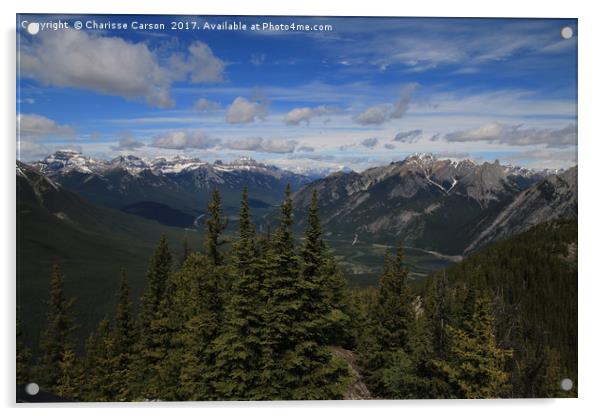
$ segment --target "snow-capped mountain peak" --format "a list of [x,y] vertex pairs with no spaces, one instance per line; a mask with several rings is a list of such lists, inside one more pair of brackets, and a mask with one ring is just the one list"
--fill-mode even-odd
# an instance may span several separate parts
[[105,161],[100,161],[90,157],[82,155],[80,152],[73,150],[60,150],[48,156],[41,161],[33,164],[40,169],[42,173],[50,173],[54,171],[59,171],[67,172],[74,171],[84,173],[94,173],[99,170],[103,170],[107,168],[109,163]]
[[195,170],[208,165],[208,163],[196,158],[191,158],[178,155],[171,157],[159,157],[150,161],[150,166],[153,172],[164,174],[173,174],[180,173],[184,171],[188,171]]

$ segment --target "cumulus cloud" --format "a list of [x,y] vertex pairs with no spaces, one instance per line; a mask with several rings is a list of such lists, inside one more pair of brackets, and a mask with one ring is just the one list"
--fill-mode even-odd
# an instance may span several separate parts
[[294,152],[297,144],[297,142],[293,140],[283,140],[269,139],[264,141],[262,144],[262,151],[272,153],[290,153]]
[[360,144],[365,147],[368,148],[372,149],[373,148],[377,145],[379,141],[378,138],[373,138],[368,138],[361,141]]
[[322,105],[314,108],[306,107],[296,108],[292,110],[286,115],[284,120],[287,125],[298,125],[302,122],[308,124],[312,118],[334,113],[338,112],[340,110],[338,108],[327,106]]
[[248,137],[250,138],[232,139],[222,143],[223,147],[233,150],[240,150],[270,153],[291,153],[295,151],[297,142],[293,140],[279,139],[265,139],[261,137]]
[[194,107],[194,109],[200,112],[204,112],[211,111],[218,109],[219,109],[220,105],[217,102],[209,100],[205,98],[200,98],[195,102]]
[[392,143],[388,143],[384,145],[385,148],[389,150],[391,150],[395,149],[395,145],[391,144]]
[[354,117],[354,121],[359,124],[366,125],[379,125],[383,123],[388,120],[388,115],[389,109],[384,106],[374,106],[369,108],[362,113],[359,114]]
[[264,139],[260,137],[248,137],[250,138],[233,139],[229,140],[222,145],[225,147],[234,150],[241,150],[254,151],[259,150]]
[[43,139],[62,139],[73,138],[75,135],[75,129],[69,125],[62,125],[47,117],[37,114],[19,114],[17,117],[17,131],[19,139],[17,143],[17,158],[20,160],[30,159],[47,155],[56,149],[56,146],[50,146],[48,142]]
[[402,132],[397,133],[395,137],[394,136],[394,141],[396,141],[406,143],[413,143],[418,140],[421,136],[423,131],[420,129],[415,129],[417,130],[413,130]]
[[121,96],[127,98],[144,97],[147,103],[160,107],[168,107],[174,104],[170,96],[169,88],[171,83],[169,72],[160,66],[157,58],[145,43],[132,43],[118,37],[106,37],[90,35],[87,31],[68,30],[43,31],[28,44],[23,45],[20,58],[22,75],[33,78],[45,85],[90,89],[101,93]]
[[36,158],[44,157],[52,152],[51,148],[41,143],[33,141],[19,141],[17,144],[17,159],[22,161],[25,160],[32,160]]
[[371,149],[375,148],[379,142],[379,139],[375,137],[371,137],[373,138],[368,138],[355,143],[350,143],[341,145],[338,147],[340,151],[345,151],[351,148],[358,147],[363,147]]
[[130,134],[124,133],[118,142],[117,146],[111,146],[111,149],[115,151],[128,150],[134,150],[145,146],[145,143],[138,140]]
[[38,114],[21,114],[17,116],[17,128],[21,139],[35,140],[47,137],[70,137],[75,134],[75,130],[70,125],[60,125],[53,120]]
[[401,91],[399,99],[394,103],[392,111],[389,116],[392,119],[400,119],[406,114],[411,97],[418,84],[414,83],[411,83],[404,86]]
[[171,71],[178,80],[187,80],[192,83],[215,83],[222,82],[225,63],[214,55],[209,46],[200,41],[196,41],[188,47],[188,54],[175,54],[170,57],[169,66]]
[[35,37],[28,38],[23,41],[20,60],[22,76],[35,79],[43,85],[78,88],[90,90],[104,94],[115,95],[130,99],[143,98],[149,105],[164,108],[175,104],[170,92],[171,84],[176,80],[187,80],[194,83],[209,82],[220,82],[223,78],[224,63],[213,55],[209,47],[201,42],[194,42],[188,49],[187,54],[174,55],[169,58],[166,67],[161,65],[159,57],[144,42],[134,43],[115,36],[110,37],[92,34],[88,32],[69,29],[57,31],[43,31]]
[[572,123],[560,129],[553,129],[526,127],[522,125],[510,125],[494,122],[479,127],[472,130],[465,130],[453,132],[445,135],[444,139],[449,142],[460,142],[481,141],[519,146],[538,145],[544,145],[550,148],[559,148],[577,145],[577,126]]
[[354,117],[354,121],[359,124],[366,125],[379,125],[391,119],[399,119],[405,116],[414,90],[417,88],[418,84],[414,83],[410,83],[402,87],[399,99],[393,103],[389,105],[376,106],[370,107],[363,112]]
[[176,149],[180,150],[187,149],[207,149],[212,148],[219,144],[220,140],[216,138],[213,138],[201,131],[171,131],[154,137],[151,146],[154,147],[168,149]]
[[229,107],[226,114],[226,122],[233,124],[253,123],[256,119],[264,120],[268,113],[267,103],[260,101],[252,101],[240,96],[235,98],[231,105]]

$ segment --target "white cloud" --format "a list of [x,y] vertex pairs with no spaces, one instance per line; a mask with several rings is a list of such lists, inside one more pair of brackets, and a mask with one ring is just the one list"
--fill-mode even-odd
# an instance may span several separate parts
[[261,147],[264,138],[258,137],[250,137],[246,138],[232,139],[227,141],[223,143],[223,146],[229,149],[235,150],[258,151]]
[[413,130],[402,132],[397,133],[393,140],[395,141],[407,143],[413,143],[417,141],[421,136],[423,132],[422,129],[417,129]]
[[177,149],[181,150],[186,149],[207,149],[212,148],[219,144],[220,140],[216,138],[213,138],[201,131],[171,131],[154,137],[151,146],[159,148],[170,149]]
[[453,132],[445,135],[444,139],[449,142],[464,142],[481,141],[518,146],[539,145],[544,145],[551,148],[559,148],[573,146],[577,146],[577,126],[574,124],[569,124],[564,127],[559,129],[541,128],[536,128],[532,127],[526,128],[522,125],[508,125],[497,122],[493,122],[481,126],[472,130],[465,130]]
[[73,127],[66,125],[60,125],[53,120],[41,115],[35,114],[21,114],[17,116],[17,127],[20,139],[28,139],[35,140],[47,137],[72,137],[75,133]]
[[502,160],[506,163],[516,164],[537,169],[543,169],[566,168],[577,165],[577,149],[564,149],[558,150],[546,148],[521,152],[517,152],[501,157]]
[[354,121],[359,124],[364,125],[379,125],[383,123],[388,120],[388,108],[384,106],[374,106],[369,108],[362,113],[354,117]]
[[297,143],[295,140],[277,139],[265,139],[261,137],[249,137],[251,138],[232,139],[224,142],[223,147],[234,150],[240,150],[270,153],[291,153],[295,151]]
[[360,144],[365,147],[368,148],[372,149],[373,148],[377,145],[379,141],[378,138],[373,138],[368,138],[361,141]]
[[294,152],[297,142],[293,140],[291,140],[265,139],[262,145],[261,151],[272,153],[290,153]]
[[223,81],[223,74],[225,67],[225,63],[214,55],[209,46],[200,41],[196,41],[188,47],[188,55],[176,54],[171,56],[169,62],[170,69],[176,79],[181,80],[187,80],[192,83],[218,83]]
[[[538,55],[547,55],[569,49],[576,50],[576,38],[567,41],[560,38],[559,31],[554,22],[538,21],[508,21],[500,23],[498,30],[490,31],[490,25],[474,26],[463,26],[459,20],[457,24],[438,20],[417,20],[404,22],[401,27],[393,21],[389,24],[382,22],[377,33],[364,34],[358,24],[337,24],[337,31],[353,41],[345,43],[324,43],[324,47],[328,48],[332,53],[341,54],[347,59],[364,58],[381,70],[386,70],[396,64],[406,67],[409,72],[419,72],[449,66],[452,71],[460,67],[478,68],[484,64],[504,61],[521,54],[529,56]],[[528,66],[533,63],[518,56],[515,61],[520,65]],[[373,70],[370,66],[366,70]]]
[[497,118],[513,118],[541,116],[547,118],[576,118],[576,112],[575,99],[570,97],[566,98],[550,98],[539,94],[535,91],[515,89],[511,90],[506,89],[475,93],[468,89],[451,92],[437,93],[432,94],[428,101],[415,103],[416,112],[427,112],[433,115],[466,115],[487,117],[488,119]]
[[22,76],[32,78],[45,85],[86,89],[105,94],[121,96],[127,99],[143,98],[149,105],[162,108],[171,107],[175,104],[170,92],[171,84],[176,80],[186,80],[192,83],[215,83],[223,80],[224,63],[216,57],[208,46],[198,41],[190,45],[186,54],[172,55],[168,60],[168,66],[162,66],[159,57],[144,42],[134,43],[115,36],[111,37],[94,35],[87,32],[68,29],[57,31],[41,31],[39,36],[23,39],[20,60]]
[[47,155],[56,149],[57,143],[50,144],[46,139],[50,139],[54,142],[61,139],[73,139],[76,133],[74,128],[69,125],[62,125],[47,117],[37,114],[19,114],[17,117],[17,159],[22,160],[31,159]]
[[399,99],[394,103],[393,110],[389,115],[389,118],[394,119],[399,119],[403,117],[407,112],[409,103],[413,92],[417,88],[418,84],[415,83],[411,83],[404,86],[401,91]]
[[226,120],[228,123],[235,124],[250,123],[257,119],[264,120],[268,113],[267,104],[259,101],[251,101],[243,97],[236,97],[228,109],[226,115]]
[[399,99],[390,105],[373,106],[358,115],[354,116],[354,121],[359,124],[366,125],[379,125],[389,120],[403,118],[407,112],[413,91],[417,88],[418,84],[414,83],[410,83],[402,87]]
[[322,105],[317,107],[311,108],[309,107],[295,108],[288,113],[285,117],[284,120],[287,125],[298,125],[302,122],[308,124],[312,118],[334,113],[341,111],[337,108]]
[[130,135],[124,135],[119,141],[117,145],[110,148],[115,151],[126,150],[136,150],[146,145],[144,143],[136,139]]
[[169,92],[170,82],[169,73],[159,65],[157,58],[144,43],[131,43],[119,37],[106,37],[89,35],[86,31],[67,30],[43,31],[30,43],[23,46],[20,59],[22,76],[34,78],[45,85],[90,89],[101,93],[121,96],[127,98],[143,97],[151,106],[168,107],[174,104]]
[[195,102],[194,107],[194,109],[200,112],[212,111],[217,109],[220,107],[219,103],[209,100],[205,98],[200,98]]

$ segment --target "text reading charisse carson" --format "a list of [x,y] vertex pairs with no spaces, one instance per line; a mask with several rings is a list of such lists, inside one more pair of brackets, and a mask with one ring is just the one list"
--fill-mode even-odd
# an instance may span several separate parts
[[80,20],[72,22],[63,20],[42,22],[31,22],[27,20],[21,20],[21,28],[28,29],[29,25],[33,23],[36,27],[36,31],[53,30],[61,30],[73,28],[79,30],[83,29],[92,30],[148,30],[148,31],[169,29],[174,30],[206,30],[229,31],[263,30],[268,31],[333,31],[334,27],[330,24],[318,24],[310,25],[293,22],[289,23],[274,23],[270,21],[257,23],[248,25],[241,21],[225,21],[217,23],[198,21],[193,20],[189,21],[172,21],[168,23],[146,22],[133,21],[129,22],[100,22],[93,19],[81,22]]

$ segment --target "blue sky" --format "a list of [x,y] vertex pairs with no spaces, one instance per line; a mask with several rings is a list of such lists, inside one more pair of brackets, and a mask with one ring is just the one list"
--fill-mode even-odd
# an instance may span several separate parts
[[[558,168],[577,164],[577,20],[571,19],[475,19],[165,16],[89,16],[19,15],[18,19],[18,74],[17,105],[19,146],[17,157],[32,161],[63,147],[106,159],[123,153],[147,157],[182,154],[209,160],[229,160],[245,155],[292,169],[304,167],[335,169],[345,166],[358,170],[398,160],[413,152],[430,152],[441,156],[492,160],[538,168]],[[251,30],[253,24],[331,25],[331,31]],[[45,30],[30,35],[23,24],[60,22],[68,22],[71,29]],[[127,29],[72,29],[76,21],[129,24]],[[206,30],[203,25],[224,23],[245,23],[247,30]],[[132,30],[132,22],[165,24],[164,30]],[[194,22],[200,29],[170,30],[171,22]],[[560,35],[564,27],[571,27],[574,36],[567,40]]]

